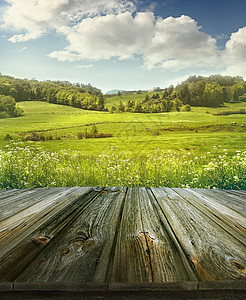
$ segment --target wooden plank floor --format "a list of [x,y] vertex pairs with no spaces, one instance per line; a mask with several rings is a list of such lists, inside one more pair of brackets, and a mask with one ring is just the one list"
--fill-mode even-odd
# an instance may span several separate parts
[[71,188],[28,189],[24,190],[0,191],[0,282],[28,283],[39,282],[59,282],[107,284],[131,283],[138,284],[149,284],[218,281],[246,279],[246,191],[230,191],[170,188],[104,188],[75,187]]

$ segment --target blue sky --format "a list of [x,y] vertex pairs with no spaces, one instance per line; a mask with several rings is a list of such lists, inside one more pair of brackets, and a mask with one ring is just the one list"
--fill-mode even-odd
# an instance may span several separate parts
[[28,0],[0,0],[0,73],[21,78],[35,78],[39,80],[68,80],[72,82],[90,83],[105,92],[112,89],[147,89],[157,86],[164,87],[180,82],[193,74],[207,75],[219,73],[226,75],[240,75],[246,79],[246,5],[245,0],[223,1],[184,0],[148,1],[136,0],[132,1],[124,0]]

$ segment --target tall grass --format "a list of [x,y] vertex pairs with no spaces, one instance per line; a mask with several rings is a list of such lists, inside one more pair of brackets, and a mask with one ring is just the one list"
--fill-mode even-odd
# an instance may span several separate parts
[[246,189],[246,152],[237,151],[232,155],[229,156],[226,149],[214,146],[212,150],[205,155],[201,156],[195,156],[188,152],[182,154],[170,151],[166,153],[159,149],[143,155],[125,156],[117,151],[117,147],[111,147],[110,153],[96,156],[84,156],[81,152],[68,150],[57,152],[51,152],[35,146],[31,141],[27,147],[22,143],[13,142],[0,150],[0,189],[28,188],[43,187],[68,186],[143,186],[148,187],[153,186],[207,188],[232,189]]

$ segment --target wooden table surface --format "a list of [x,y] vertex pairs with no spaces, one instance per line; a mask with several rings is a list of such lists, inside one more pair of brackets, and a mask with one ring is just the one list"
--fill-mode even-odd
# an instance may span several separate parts
[[0,282],[19,284],[39,282],[45,283],[56,282],[94,284],[98,286],[106,284],[133,284],[138,285],[190,283],[236,281],[246,283],[246,191],[167,188],[136,188],[114,187],[107,188],[74,187],[70,188],[44,188],[20,190],[0,191]]

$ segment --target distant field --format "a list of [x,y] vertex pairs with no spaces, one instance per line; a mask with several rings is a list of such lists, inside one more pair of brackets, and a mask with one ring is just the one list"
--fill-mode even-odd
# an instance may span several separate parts
[[[149,95],[149,98],[151,98],[153,94],[156,94],[156,92],[151,92],[151,93],[136,94],[132,94],[119,96],[116,95],[112,97],[106,98],[106,101],[105,106],[110,110],[112,106],[116,106],[116,108],[119,104],[121,100],[123,102],[121,103],[126,103],[130,100],[131,101],[143,101],[145,98],[147,94]],[[237,103],[226,103],[222,106],[217,108],[205,107],[192,107],[192,111],[195,112],[205,113],[208,112],[212,114],[215,113],[228,110],[233,110],[246,109],[246,102],[241,102]],[[162,92],[158,92],[158,93],[161,98],[163,94]]]
[[[109,110],[112,106],[118,106],[121,100],[123,104],[124,103],[128,102],[128,100],[133,101],[143,101],[145,98],[147,94],[148,94],[150,98],[153,94],[157,94],[156,93],[146,93],[148,92],[141,94],[133,94],[117,96],[117,95],[110,97],[106,98],[105,105]],[[162,96],[162,93],[159,93],[160,96]]]
[[[0,147],[9,143],[3,139],[7,133],[11,135],[14,140],[21,140],[28,132],[37,131],[41,132],[45,135],[52,135],[54,140],[46,141],[40,142],[42,146],[46,149],[54,151],[71,149],[81,151],[87,155],[96,155],[109,152],[112,146],[117,146],[118,152],[131,153],[144,153],[159,148],[165,151],[171,150],[181,152],[186,151],[190,151],[194,153],[204,153],[210,150],[211,147],[219,145],[231,152],[245,149],[245,139],[246,115],[241,114],[224,116],[215,116],[211,114],[221,111],[230,110],[236,110],[246,107],[246,103],[228,104],[224,107],[218,108],[202,108],[192,107],[192,112],[177,112],[154,114],[136,114],[130,113],[112,114],[104,112],[99,112],[87,111],[70,107],[40,102],[22,102],[18,104],[24,109],[25,113],[23,117],[7,119],[0,119]],[[94,123],[97,125],[98,132],[109,133],[114,136],[109,138],[85,139],[79,140],[77,137],[78,132],[83,131],[86,127],[89,131]],[[60,141],[54,139],[59,137]],[[245,124],[245,128],[240,126]]]

